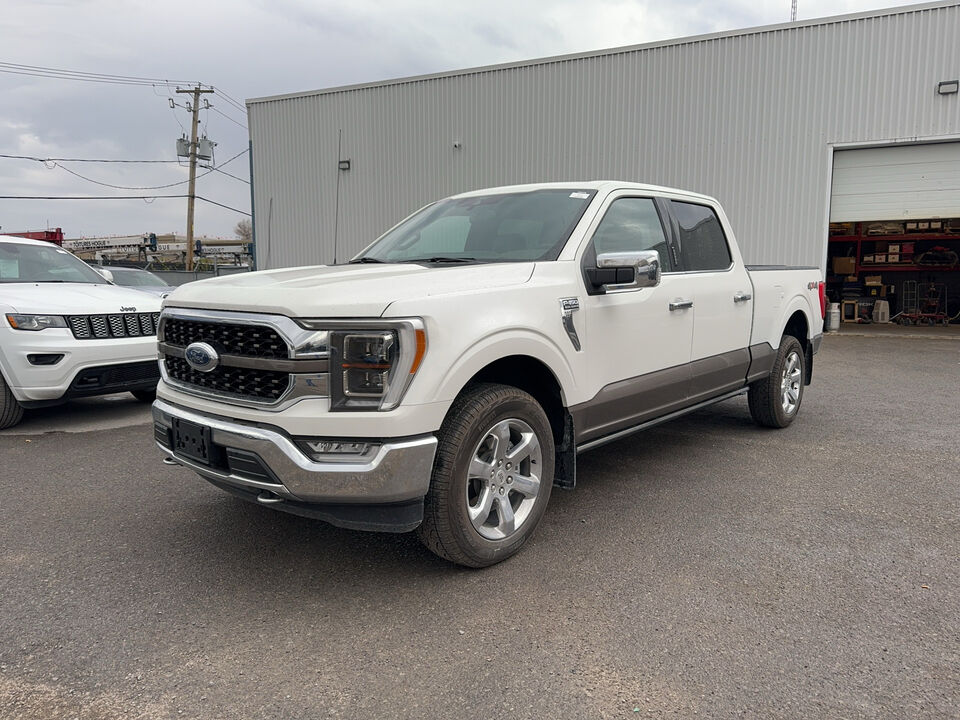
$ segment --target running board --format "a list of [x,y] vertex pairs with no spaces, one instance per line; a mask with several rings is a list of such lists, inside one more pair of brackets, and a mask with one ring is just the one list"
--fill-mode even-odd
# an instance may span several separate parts
[[678,418],[709,406],[748,393],[748,387],[741,388],[666,415],[614,433],[585,443],[577,446],[576,450],[577,455],[630,435]]

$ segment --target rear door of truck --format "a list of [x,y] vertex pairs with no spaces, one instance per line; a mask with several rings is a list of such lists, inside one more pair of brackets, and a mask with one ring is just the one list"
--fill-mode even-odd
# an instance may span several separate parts
[[719,209],[709,204],[671,199],[669,203],[675,241],[682,269],[692,281],[694,326],[691,354],[691,383],[689,401],[697,402],[742,386],[750,363],[749,346],[754,302],[751,282],[732,233],[725,229],[726,221]]

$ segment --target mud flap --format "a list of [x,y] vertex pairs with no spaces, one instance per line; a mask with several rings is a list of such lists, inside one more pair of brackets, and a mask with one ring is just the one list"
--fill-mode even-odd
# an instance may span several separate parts
[[564,424],[562,441],[556,445],[556,454],[554,478],[553,486],[567,489],[574,489],[576,480],[576,446],[574,440],[574,427],[572,415],[568,411],[564,411]]

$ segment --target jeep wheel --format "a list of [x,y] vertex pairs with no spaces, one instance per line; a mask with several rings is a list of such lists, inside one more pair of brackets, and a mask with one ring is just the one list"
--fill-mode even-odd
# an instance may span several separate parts
[[783,428],[789,425],[797,415],[802,401],[805,377],[805,358],[803,348],[795,337],[786,334],[782,339],[770,375],[752,384],[749,389],[748,402],[751,415],[755,422],[763,427]]
[[4,429],[12,427],[21,421],[24,412],[23,408],[15,398],[1,375],[0,376],[0,429]]
[[551,493],[554,469],[554,440],[549,420],[540,405],[528,394],[511,386],[484,384],[466,390],[454,403],[441,429],[430,489],[425,499],[424,520],[417,532],[421,540],[431,551],[452,562],[471,567],[490,566],[513,555],[533,533],[543,514]]

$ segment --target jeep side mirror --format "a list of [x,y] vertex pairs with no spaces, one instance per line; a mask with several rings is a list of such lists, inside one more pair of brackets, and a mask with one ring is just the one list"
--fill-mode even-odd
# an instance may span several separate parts
[[103,268],[94,268],[107,282],[112,283],[114,282],[114,277],[111,271]]
[[660,282],[661,268],[659,252],[651,250],[641,251],[603,253],[597,256],[597,267],[587,269],[587,276],[593,287],[603,292],[611,292],[657,286]]

